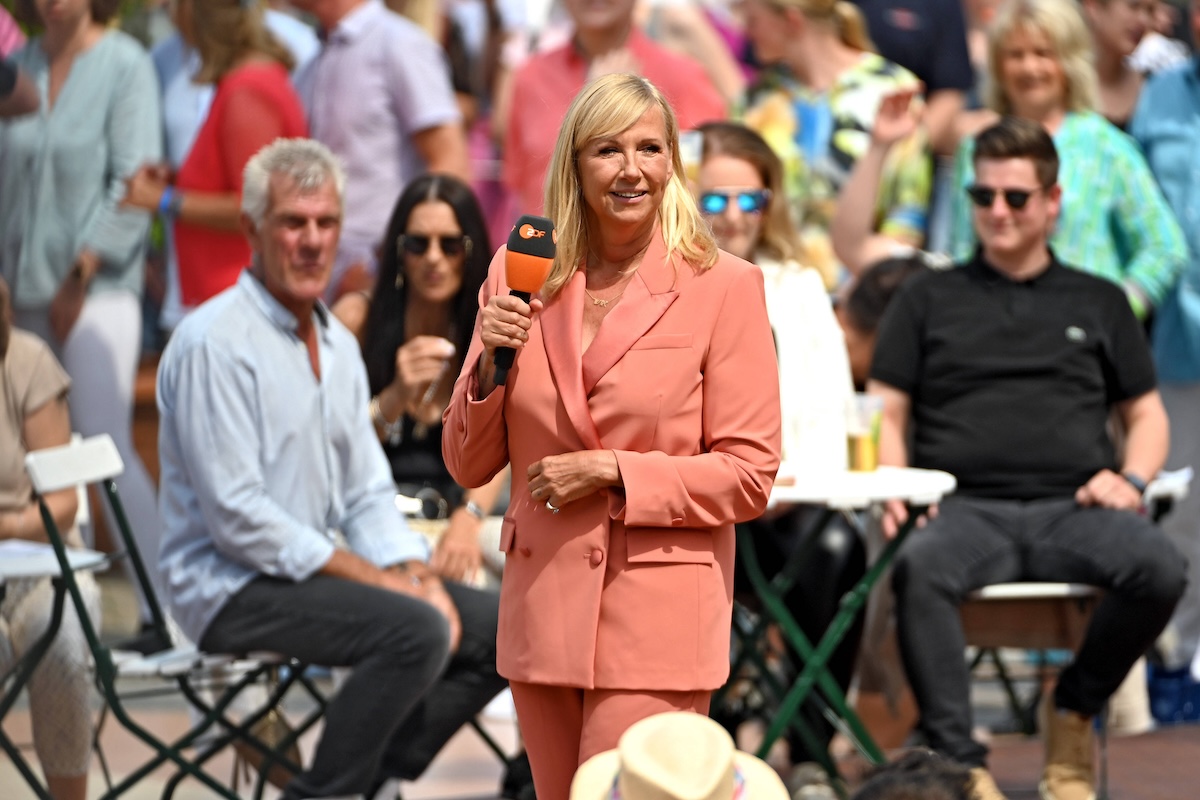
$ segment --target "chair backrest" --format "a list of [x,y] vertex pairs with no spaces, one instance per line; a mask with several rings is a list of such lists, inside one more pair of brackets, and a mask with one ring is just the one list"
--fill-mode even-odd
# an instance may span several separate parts
[[[151,623],[163,643],[172,642],[172,637],[153,584],[137,546],[114,479],[124,471],[123,462],[111,437],[106,433],[80,440],[76,439],[66,445],[28,453],[25,460],[27,470],[38,495],[98,482],[115,518],[124,556],[128,558],[151,614]],[[52,545],[62,553],[59,560],[65,577],[69,571],[65,558],[65,544],[50,512],[43,502],[40,511]]]

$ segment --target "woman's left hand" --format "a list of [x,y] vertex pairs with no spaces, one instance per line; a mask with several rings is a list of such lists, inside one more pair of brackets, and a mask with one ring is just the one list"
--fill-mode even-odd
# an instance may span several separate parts
[[615,454],[610,450],[588,450],[549,456],[529,466],[527,473],[530,494],[535,501],[548,503],[553,509],[560,509],[566,504],[591,494],[602,488],[620,485],[620,471]]
[[72,268],[60,285],[49,307],[48,315],[52,332],[61,344],[65,343],[81,312],[87,293],[87,288],[93,276],[100,266],[99,258],[93,251],[85,250],[78,255]]
[[168,183],[169,171],[166,166],[145,164],[126,180],[126,193],[120,204],[124,206],[140,208],[152,212],[156,212]]
[[479,540],[481,521],[463,509],[458,509],[450,517],[448,526],[438,543],[429,565],[434,572],[445,579],[466,583],[474,578],[482,563],[482,552]]

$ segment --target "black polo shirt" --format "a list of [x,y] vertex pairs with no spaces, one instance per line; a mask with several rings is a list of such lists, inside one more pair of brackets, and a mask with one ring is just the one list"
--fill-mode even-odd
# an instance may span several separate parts
[[960,0],[852,0],[863,13],[871,38],[881,56],[910,70],[925,84],[925,91],[929,93],[945,89],[968,91],[973,87],[975,79],[968,55],[964,14]]
[[987,265],[979,254],[960,268],[913,277],[900,288],[881,323],[870,377],[907,392],[912,402],[913,443],[909,461],[913,466],[946,470],[956,476],[961,493],[977,496],[1019,499],[1070,496],[1100,469],[1117,467],[1106,425],[1110,405],[1155,389],[1156,377],[1149,347],[1120,287],[1061,264],[1052,257],[1049,269],[1031,280],[1016,283]]

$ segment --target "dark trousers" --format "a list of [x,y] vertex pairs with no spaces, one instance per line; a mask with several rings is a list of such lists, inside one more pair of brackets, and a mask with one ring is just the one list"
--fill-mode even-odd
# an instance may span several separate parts
[[291,780],[284,793],[285,800],[363,795],[388,778],[417,779],[447,740],[507,684],[496,672],[497,595],[450,583],[445,584],[462,621],[462,640],[456,653],[450,654],[447,622],[432,606],[411,597],[341,579],[318,575],[299,584],[261,576],[246,586],[225,605],[204,634],[200,647],[217,652],[274,651],[307,663],[352,668],[351,674],[327,708],[323,733],[310,769]]
[[[752,535],[756,554],[766,576],[773,577],[796,552],[802,550],[801,571],[793,589],[784,597],[785,604],[801,629],[815,648],[839,608],[841,598],[864,575],[866,568],[866,551],[861,536],[839,515],[816,537],[810,535],[824,509],[803,505],[771,519],[759,519],[746,524]],[[844,692],[850,684],[861,639],[863,618],[861,614],[828,660],[828,669]],[[828,745],[835,731],[822,712],[823,704],[810,697],[802,707],[802,714],[821,745]],[[791,760],[795,762],[816,760],[818,754],[808,752],[801,738],[789,732]],[[748,576],[744,575],[739,561],[735,565],[735,585],[739,593],[752,593]],[[798,672],[805,664],[789,646],[792,664]]]
[[901,654],[921,715],[921,728],[932,748],[970,767],[985,764],[986,748],[972,739],[968,671],[964,658],[965,639],[958,607],[969,592],[989,584],[1018,581],[1078,582],[1103,588],[1107,592],[1096,609],[1074,662],[1061,674],[1055,692],[1056,706],[1089,716],[1099,712],[1135,662],[1148,649],[1165,626],[1186,585],[1185,561],[1167,538],[1149,519],[1133,512],[1079,507],[1072,498],[1022,502],[955,496],[942,503],[937,516],[923,529],[914,530],[896,556],[893,579]]

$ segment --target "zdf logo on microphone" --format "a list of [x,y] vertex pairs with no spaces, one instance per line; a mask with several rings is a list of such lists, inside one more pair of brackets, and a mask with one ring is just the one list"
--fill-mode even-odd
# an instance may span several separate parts
[[530,224],[527,223],[520,226],[518,233],[523,239],[542,238],[546,235],[545,231],[536,228]]

